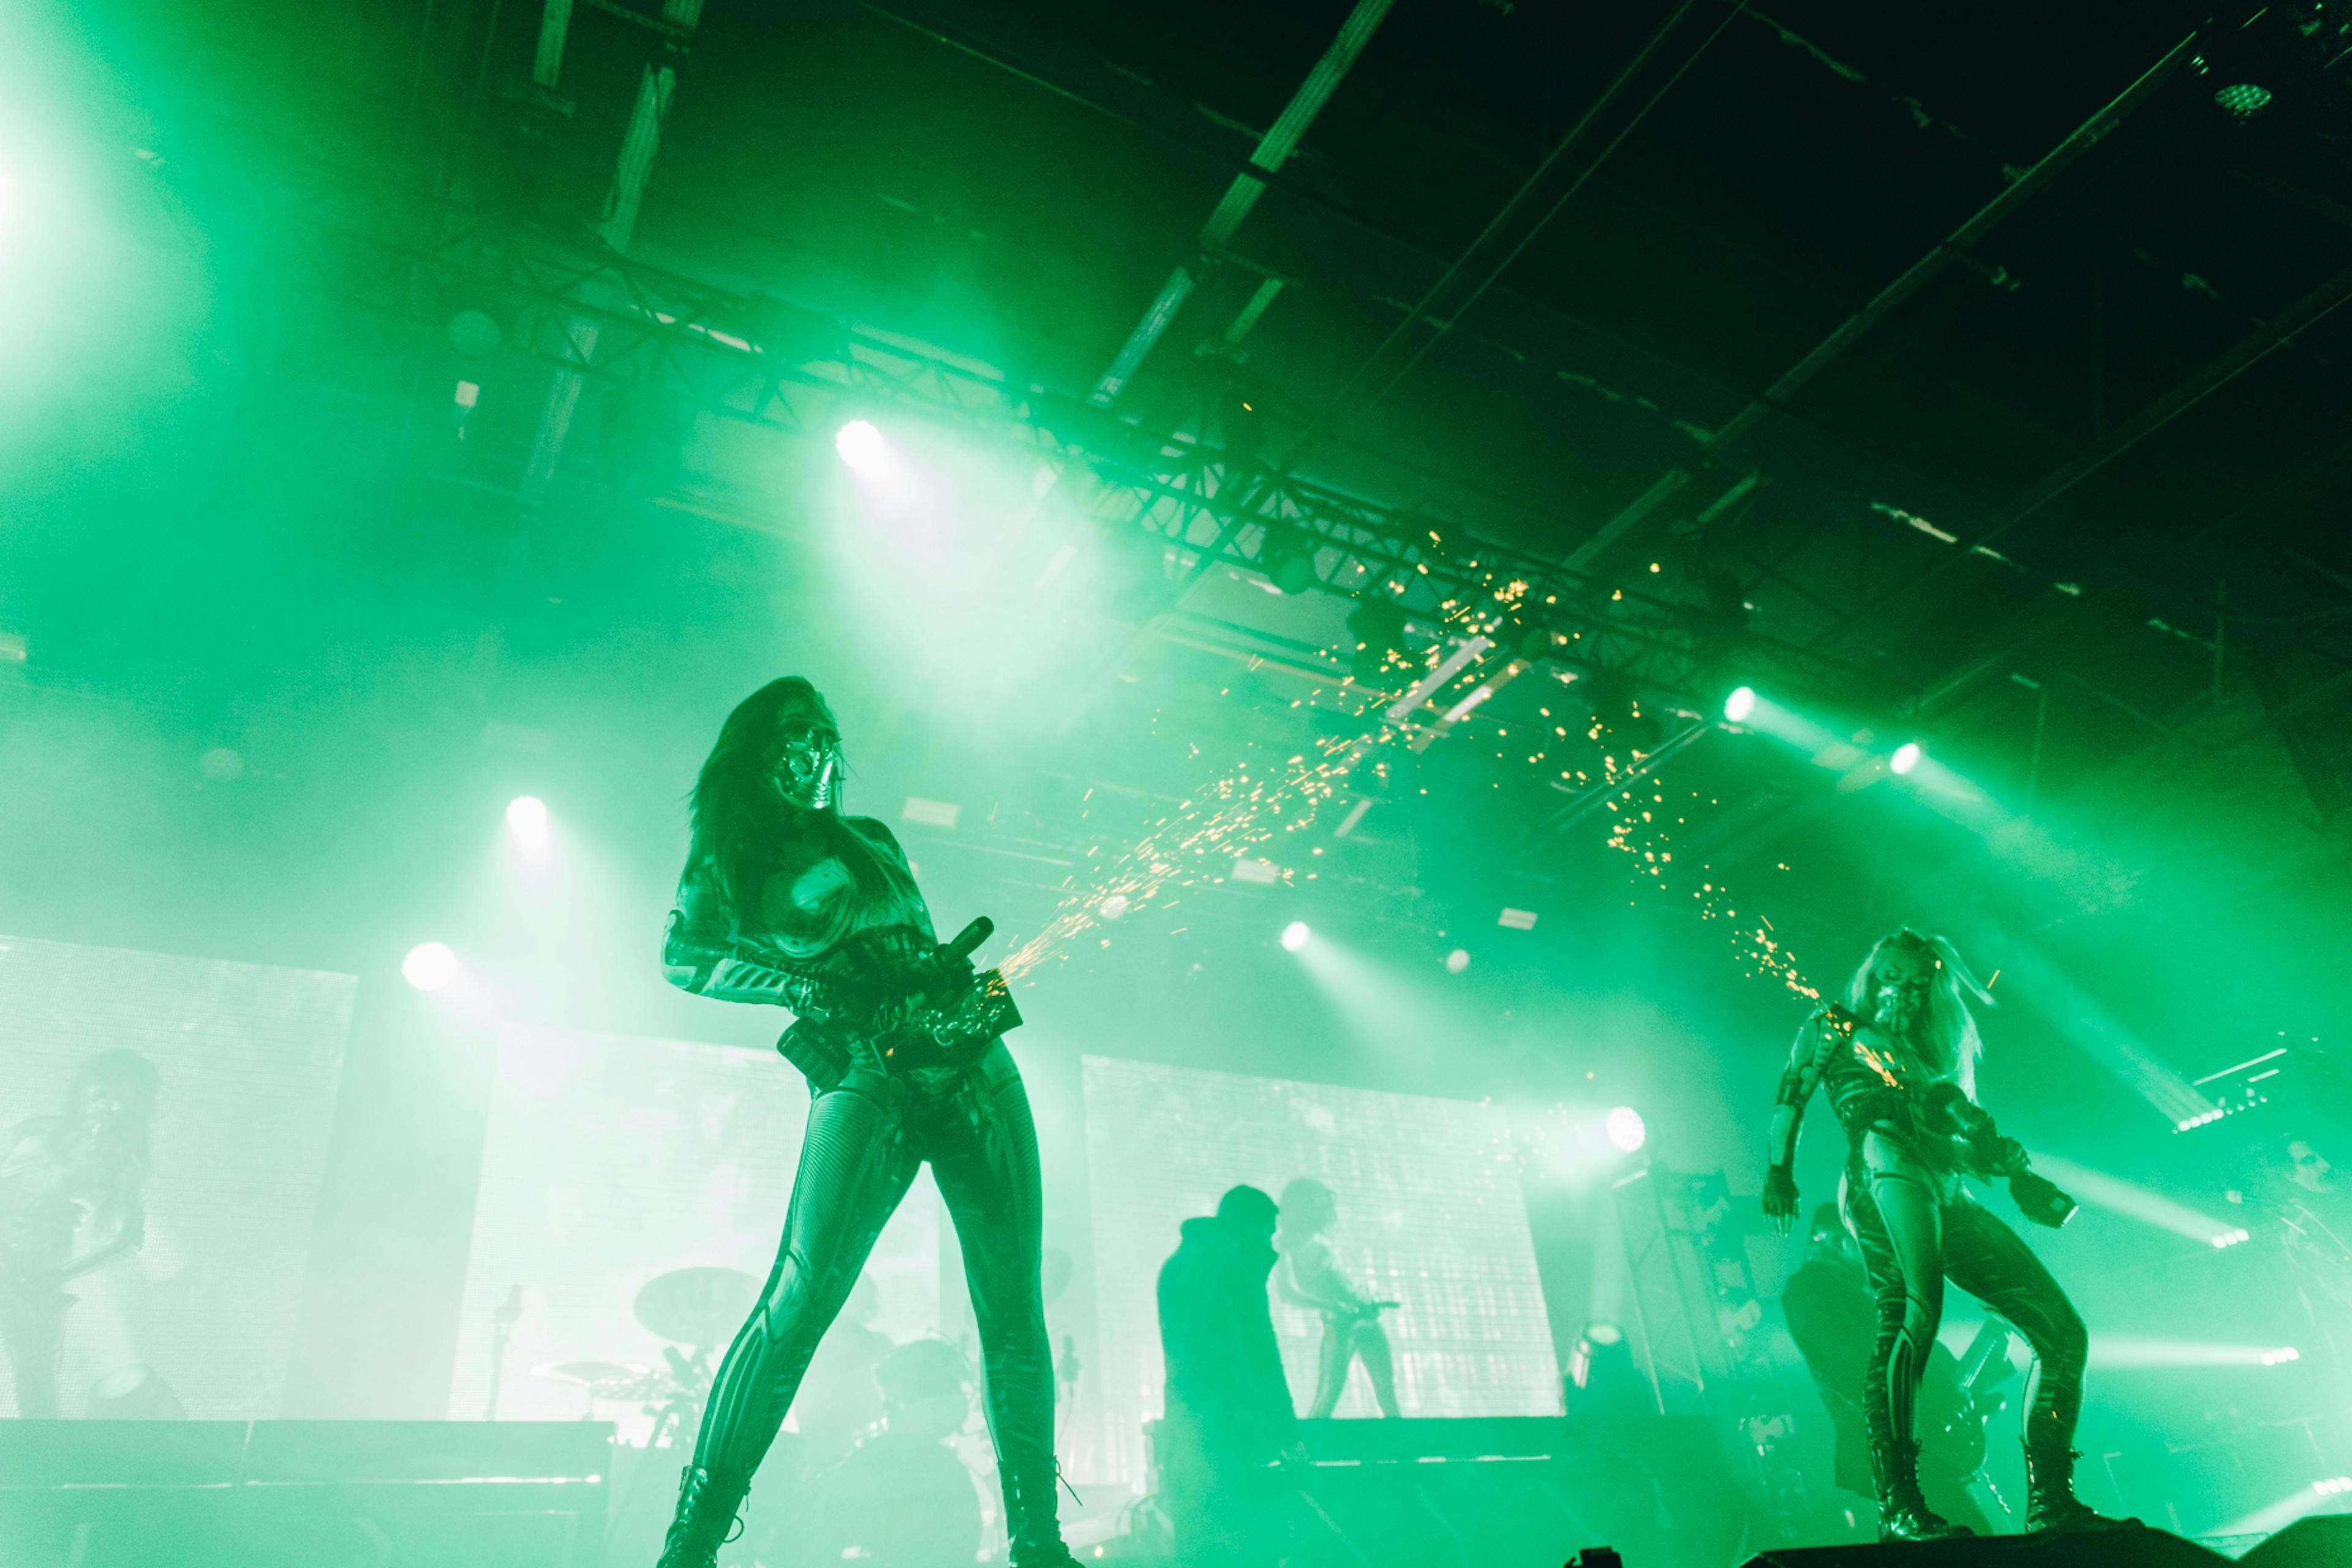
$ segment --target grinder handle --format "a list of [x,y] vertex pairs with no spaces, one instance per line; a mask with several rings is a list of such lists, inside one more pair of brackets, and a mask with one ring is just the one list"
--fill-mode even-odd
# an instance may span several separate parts
[[941,957],[950,960],[965,960],[992,935],[994,929],[992,918],[983,915],[975,918],[941,949]]

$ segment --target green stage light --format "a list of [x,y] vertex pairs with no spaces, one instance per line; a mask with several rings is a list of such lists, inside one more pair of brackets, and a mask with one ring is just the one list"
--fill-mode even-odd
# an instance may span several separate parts
[[2254,83],[2242,82],[2223,86],[2214,92],[2213,100],[2217,107],[2232,115],[2241,118],[2250,117],[2265,108],[2273,101],[2273,95],[2270,89]]
[[537,859],[545,856],[550,845],[549,811],[544,802],[534,796],[526,795],[514,798],[506,808],[505,817],[510,837],[518,850],[528,858]]
[[1639,1151],[1646,1142],[1646,1127],[1643,1118],[1631,1107],[1620,1106],[1610,1110],[1605,1118],[1604,1130],[1609,1142],[1619,1151],[1629,1153]]
[[404,979],[414,988],[429,993],[444,990],[457,978],[460,965],[456,954],[445,943],[427,942],[413,947],[404,957],[401,968]]
[[1724,705],[1724,715],[1727,721],[1736,723],[1745,721],[1753,711],[1757,701],[1757,694],[1751,687],[1741,686],[1730,693]]
[[854,419],[845,424],[836,434],[835,446],[838,456],[854,469],[863,472],[871,472],[886,462],[888,453],[888,444],[879,430],[869,422],[863,419]]
[[1916,766],[1921,758],[1922,750],[1916,742],[1906,742],[1895,750],[1889,761],[1890,770],[1896,774],[1907,774]]

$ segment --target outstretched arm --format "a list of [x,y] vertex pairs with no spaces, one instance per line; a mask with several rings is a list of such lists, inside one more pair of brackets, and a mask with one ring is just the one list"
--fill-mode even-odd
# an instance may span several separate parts
[[1763,1208],[1778,1235],[1790,1234],[1798,1208],[1798,1193],[1792,1171],[1802,1114],[1819,1081],[1828,1051],[1841,1034],[1842,1026],[1824,1011],[1809,1019],[1799,1030],[1780,1079],[1767,1131],[1768,1171],[1762,1197]]

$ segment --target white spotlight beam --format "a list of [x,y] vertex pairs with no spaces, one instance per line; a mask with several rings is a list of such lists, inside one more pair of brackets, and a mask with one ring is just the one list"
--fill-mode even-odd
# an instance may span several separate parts
[[2289,1347],[2267,1347],[2150,1337],[2094,1333],[2089,1343],[2089,1364],[2095,1369],[2116,1371],[2234,1366],[2255,1368],[2271,1367],[2299,1361],[2299,1353]]
[[2217,1245],[2217,1239],[2231,1235],[2237,1227],[2136,1184],[2060,1157],[2038,1152],[2033,1154],[2034,1168],[2087,1204],[2130,1217],[2206,1246]]
[[2162,1060],[2144,1042],[2027,942],[2012,943],[2009,966],[2014,977],[2013,988],[2074,1043],[2132,1089],[2177,1128],[2189,1124],[2215,1109],[2214,1101]]

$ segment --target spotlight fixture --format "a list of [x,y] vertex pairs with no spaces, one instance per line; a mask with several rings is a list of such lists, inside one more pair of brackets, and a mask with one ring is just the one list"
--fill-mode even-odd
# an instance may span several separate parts
[[2242,1227],[2218,1234],[2211,1237],[2211,1245],[2216,1250],[2250,1241],[2250,1232]]
[[1654,713],[1645,712],[1633,678],[1622,668],[1604,665],[1594,667],[1578,687],[1605,738],[1643,752],[1656,745],[1664,735],[1663,724]]
[[1265,440],[1264,418],[1256,397],[1230,384],[1218,395],[1218,421],[1224,451],[1229,462],[1244,468],[1256,468]]
[[2273,100],[2273,94],[2269,89],[2252,82],[2239,82],[2225,85],[2216,89],[2213,95],[2213,101],[2217,107],[2234,117],[2242,120],[2249,118],[2265,109]]
[[544,837],[549,820],[548,809],[543,801],[535,796],[524,795],[516,798],[508,805],[505,815],[508,826],[519,838],[533,838]]
[[1640,1150],[1646,1142],[1646,1128],[1643,1119],[1631,1107],[1621,1106],[1609,1110],[1604,1121],[1604,1131],[1610,1142],[1620,1151],[1630,1153]]
[[1908,742],[1898,747],[1892,754],[1889,760],[1889,766],[1892,772],[1897,775],[1907,774],[1916,767],[1922,755],[1922,749],[1916,742]]
[[1532,664],[1549,656],[1563,640],[1560,635],[1548,625],[1512,616],[1496,628],[1496,639],[1508,649],[1513,658],[1525,663]]
[[1280,936],[1281,944],[1286,951],[1297,952],[1304,948],[1311,938],[1311,931],[1306,922],[1294,921],[1285,927]]
[[1382,683],[1392,662],[1402,660],[1407,653],[1405,636],[1407,616],[1403,605],[1387,597],[1361,598],[1347,617],[1347,629],[1356,639],[1352,666],[1354,680],[1374,686]]
[[446,324],[446,335],[453,350],[461,357],[470,359],[489,358],[500,353],[505,345],[504,329],[494,316],[478,308],[468,307],[455,312]]
[[1471,957],[1465,949],[1457,948],[1450,952],[1444,961],[1444,966],[1448,973],[1457,974],[1464,973],[1470,964]]
[[413,947],[404,958],[401,967],[402,977],[415,989],[429,993],[442,991],[457,978],[459,969],[458,960],[451,949],[439,942],[427,942]]
[[1724,704],[1724,717],[1728,722],[1738,723],[1745,721],[1753,711],[1757,701],[1757,694],[1751,687],[1742,685],[1729,694]]
[[1273,521],[1265,525],[1260,550],[1260,563],[1273,585],[1286,595],[1300,595],[1314,587],[1319,580],[1317,569],[1318,542],[1312,534],[1295,524]]
[[864,471],[872,469],[886,459],[888,448],[887,439],[874,425],[865,419],[854,419],[842,426],[836,434],[835,444],[838,456],[854,469]]

